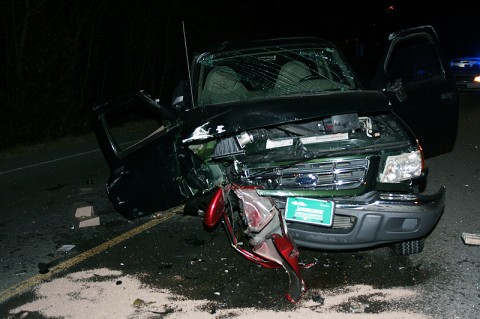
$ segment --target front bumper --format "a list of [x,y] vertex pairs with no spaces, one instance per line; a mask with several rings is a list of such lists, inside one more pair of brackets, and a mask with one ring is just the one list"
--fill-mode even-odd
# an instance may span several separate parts
[[[377,193],[366,201],[360,202],[354,202],[336,201],[335,208],[334,226],[330,228],[301,223],[287,223],[288,231],[299,247],[329,250],[344,250],[366,248],[388,243],[411,240],[425,237],[435,226],[445,208],[445,187],[441,187],[436,193],[427,195],[405,195]],[[347,220],[351,224],[340,227],[335,227],[335,219]]]

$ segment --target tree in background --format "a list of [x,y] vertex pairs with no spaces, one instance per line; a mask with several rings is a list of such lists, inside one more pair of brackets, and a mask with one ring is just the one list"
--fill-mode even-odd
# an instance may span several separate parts
[[228,0],[220,1],[210,0],[198,2],[160,0],[156,1],[72,0],[8,0],[0,3],[0,12],[3,44],[0,55],[2,79],[0,90],[0,107],[2,122],[0,129],[0,150],[8,146],[34,143],[90,131],[90,111],[93,105],[133,91],[143,89],[164,103],[169,103],[170,95],[178,80],[185,75],[187,62],[182,31],[182,20],[187,28],[186,36],[190,55],[212,42],[219,42],[248,34],[249,28],[253,31],[253,23],[248,23],[248,12],[253,12],[254,3],[238,3]]

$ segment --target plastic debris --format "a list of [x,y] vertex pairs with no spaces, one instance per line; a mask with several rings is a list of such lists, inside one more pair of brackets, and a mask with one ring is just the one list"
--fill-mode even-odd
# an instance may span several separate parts
[[462,238],[465,244],[471,245],[475,245],[480,246],[480,234],[478,233],[463,233],[462,236]]
[[76,246],[74,245],[63,245],[58,249],[56,250],[59,252],[67,252],[74,248]]
[[80,228],[87,227],[96,226],[100,225],[100,217],[95,214],[94,213],[93,206],[89,205],[87,206],[81,206],[76,208],[75,213],[75,223],[76,227]]

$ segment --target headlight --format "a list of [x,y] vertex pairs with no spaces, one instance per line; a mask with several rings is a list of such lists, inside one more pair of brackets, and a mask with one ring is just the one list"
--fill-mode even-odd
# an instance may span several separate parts
[[401,154],[401,155],[387,157],[385,167],[382,174],[380,174],[380,182],[387,183],[397,183],[401,181],[420,176],[422,172],[423,162],[422,155],[420,151],[413,151],[415,152]]

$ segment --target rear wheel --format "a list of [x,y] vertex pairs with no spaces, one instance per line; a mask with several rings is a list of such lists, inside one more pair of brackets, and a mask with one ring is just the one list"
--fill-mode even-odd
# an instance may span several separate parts
[[399,255],[407,255],[416,254],[422,252],[424,247],[425,239],[426,238],[420,238],[422,239],[418,239],[414,240],[395,243],[391,246],[395,253]]

